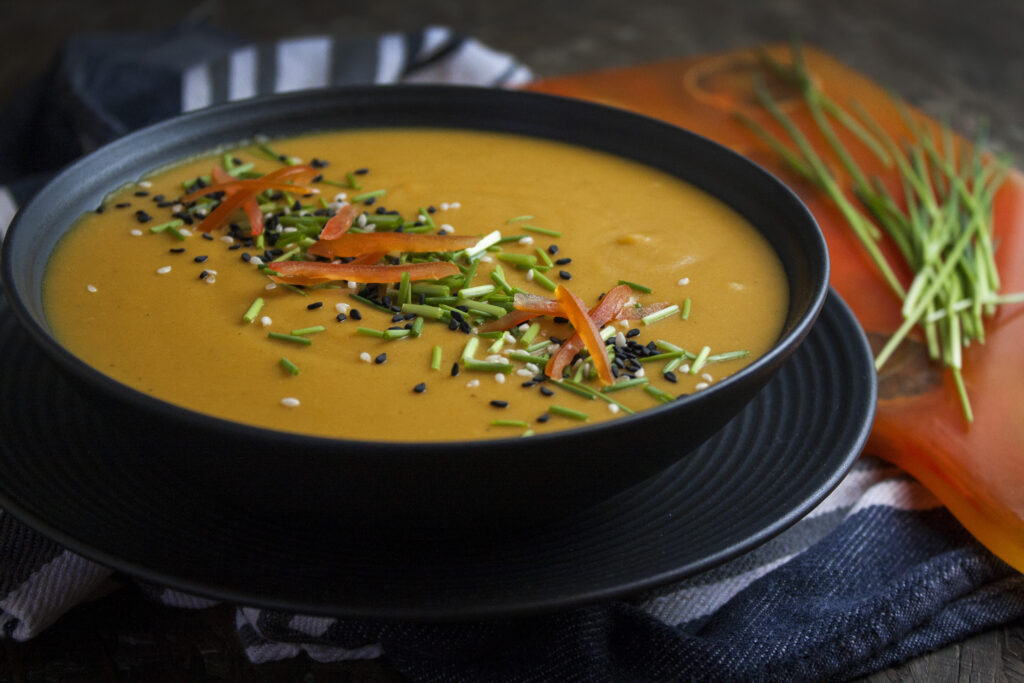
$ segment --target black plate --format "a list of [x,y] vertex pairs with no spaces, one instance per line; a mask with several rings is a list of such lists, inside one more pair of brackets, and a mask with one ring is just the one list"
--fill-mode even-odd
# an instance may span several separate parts
[[0,505],[30,525],[78,553],[138,577],[199,594],[245,604],[332,615],[444,619],[520,614],[616,597],[694,575],[764,542],[800,518],[838,484],[865,443],[874,414],[876,386],[871,354],[863,333],[846,305],[833,291],[809,336],[769,384],[715,437],[656,477],[574,517],[529,532],[450,543],[381,537],[370,540],[325,532],[304,518],[250,505],[233,490],[212,490],[202,471],[184,469],[173,459],[155,457],[119,424],[119,410],[83,398],[19,328],[0,296],[0,386],[4,387],[0,408]]

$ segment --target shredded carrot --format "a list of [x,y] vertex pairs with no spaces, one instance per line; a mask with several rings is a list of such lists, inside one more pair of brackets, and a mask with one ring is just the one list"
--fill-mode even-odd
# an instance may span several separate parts
[[513,310],[507,314],[495,320],[484,323],[479,328],[480,332],[502,331],[509,330],[540,315],[534,312],[528,311]]
[[516,293],[514,296],[514,308],[519,311],[530,312],[540,315],[564,315],[563,307],[557,300],[531,294]]
[[347,232],[360,212],[355,206],[348,204],[339,208],[336,214],[329,219],[322,230],[319,236],[319,240],[331,240],[336,238]]
[[403,272],[408,272],[411,280],[437,279],[458,273],[458,267],[448,262],[415,263],[395,265],[372,265],[345,263],[330,263],[303,261],[282,261],[271,264],[271,270],[277,274],[269,276],[276,282],[297,285],[313,285],[332,281],[345,280],[362,283],[380,283],[401,282]]
[[[264,226],[262,213],[260,211],[256,199],[252,196],[243,201],[242,208],[245,212],[249,220],[252,236],[257,236],[263,233]],[[211,176],[216,183],[221,184],[231,183],[236,179],[219,166],[214,166],[211,171]],[[237,188],[226,189],[225,193],[229,195],[242,190]]]
[[565,286],[557,285],[555,292],[556,298],[561,303],[566,315],[575,329],[577,334],[581,336],[597,371],[599,380],[606,385],[613,384],[615,380],[612,374],[607,350],[598,328],[594,321],[590,316],[583,302]]
[[469,236],[425,234],[390,232],[377,233],[345,233],[334,239],[326,240],[321,239],[308,249],[308,253],[329,258],[361,255],[365,253],[398,251],[403,252],[448,252],[470,247],[479,242],[479,237]]
[[[628,285],[619,285],[608,291],[598,304],[590,310],[589,317],[596,326],[601,326],[611,321],[624,318],[623,314],[624,306],[631,296],[631,291]],[[561,377],[565,368],[575,356],[585,345],[583,338],[577,331],[574,335],[565,341],[558,350],[549,360],[545,370],[545,374],[556,379]]]
[[182,202],[188,202],[216,192],[250,191],[254,194],[268,190],[276,190],[304,194],[319,193],[318,189],[272,180],[267,180],[263,178],[241,180],[232,178],[223,182],[217,182],[199,190],[189,193],[182,197]]
[[384,252],[373,252],[356,257],[349,261],[349,264],[354,265],[370,265],[375,264],[385,257],[388,253]]

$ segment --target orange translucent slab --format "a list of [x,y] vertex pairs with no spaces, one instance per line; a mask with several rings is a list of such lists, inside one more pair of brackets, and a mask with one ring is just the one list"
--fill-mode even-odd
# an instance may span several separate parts
[[[964,379],[973,405],[975,422],[965,423],[951,376],[928,361],[919,337],[906,342],[880,375],[878,412],[867,449],[907,470],[932,490],[975,537],[1015,568],[1024,571],[1024,304],[1006,306],[986,322],[987,342],[964,350]],[[818,219],[827,240],[832,260],[832,285],[852,308],[877,348],[901,323],[898,302],[837,210],[811,187],[781,166],[773,152],[733,117],[738,109],[775,132],[779,132],[751,93],[751,72],[758,68],[753,50],[698,57],[539,81],[529,89],[592,100],[664,119],[713,139],[749,157],[779,176],[800,195]],[[855,99],[866,108],[895,139],[907,138],[907,130],[884,89],[819,50],[804,48],[805,63],[821,88],[843,106]],[[1004,293],[1024,290],[1024,175],[1014,170],[995,198],[995,240]],[[778,83],[773,89],[786,110],[806,131],[815,127],[800,101]],[[862,168],[882,175],[891,173],[852,140],[850,146]],[[788,62],[787,46],[769,46],[767,51]],[[820,151],[825,152],[825,142],[813,138]],[[917,112],[922,121],[934,127],[935,123]]]

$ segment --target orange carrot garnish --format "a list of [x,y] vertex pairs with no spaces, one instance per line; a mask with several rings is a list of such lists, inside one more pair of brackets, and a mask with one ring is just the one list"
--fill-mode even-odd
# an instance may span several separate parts
[[[631,291],[628,285],[619,285],[608,292],[595,307],[590,310],[588,316],[593,322],[595,326],[601,326],[613,320],[621,319],[624,306],[631,296]],[[556,379],[561,377],[565,368],[576,354],[585,346],[584,340],[578,331],[563,343],[559,349],[549,360],[545,370],[545,374]],[[600,347],[604,349],[603,342]]]
[[355,206],[348,204],[339,208],[336,214],[329,219],[322,230],[319,236],[319,240],[331,240],[336,238],[347,232],[360,212]]
[[546,315],[559,316],[564,315],[562,305],[557,300],[531,294],[516,293],[514,296],[514,308],[519,311],[530,312],[540,315],[548,314]]
[[514,310],[495,320],[482,324],[479,328],[479,332],[503,331],[511,329],[540,315],[538,313],[527,311]]
[[561,303],[566,315],[578,335],[582,338],[597,371],[599,380],[606,385],[612,385],[615,380],[612,374],[607,350],[595,321],[591,318],[582,301],[566,287],[558,284],[555,291],[556,299]]
[[372,265],[345,263],[331,263],[300,261],[283,261],[270,264],[270,269],[278,274],[269,276],[276,282],[297,285],[312,285],[341,280],[363,283],[388,283],[401,281],[403,272],[408,272],[411,280],[438,279],[460,272],[457,266],[448,262],[415,263],[395,265]]
[[217,182],[183,196],[181,201],[188,202],[216,192],[248,191],[254,194],[268,190],[276,190],[304,194],[319,193],[318,189],[283,182],[279,180],[253,179],[241,180],[232,178],[224,182]]

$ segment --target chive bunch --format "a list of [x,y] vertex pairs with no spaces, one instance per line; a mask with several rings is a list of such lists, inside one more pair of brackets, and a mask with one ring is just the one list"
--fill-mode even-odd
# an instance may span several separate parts
[[[962,375],[962,348],[985,340],[984,318],[993,315],[999,304],[1024,301],[1024,293],[1001,295],[992,230],[992,205],[994,195],[1009,170],[1008,158],[985,153],[984,132],[971,147],[957,147],[948,124],[942,124],[937,140],[894,98],[910,137],[897,143],[859,103],[852,103],[853,115],[831,99],[812,82],[798,44],[792,45],[792,64],[784,64],[762,53],[761,64],[799,90],[818,130],[850,177],[852,201],[797,124],[780,109],[759,77],[754,84],[761,103],[789,136],[795,149],[744,115],[736,116],[772,147],[789,167],[823,191],[836,205],[869,254],[895,296],[902,302],[903,322],[874,359],[878,371],[913,329],[922,328],[930,359],[941,363],[952,372],[965,420],[973,422],[973,414]],[[835,132],[834,122],[847,130],[888,168],[894,168],[898,176],[900,197],[894,196],[880,178],[865,176]],[[878,245],[884,232],[914,277],[905,288]]]

